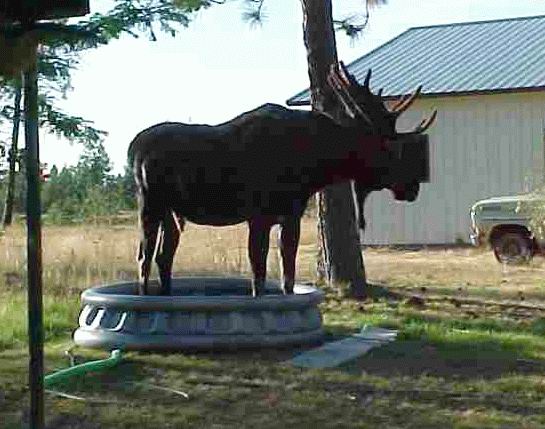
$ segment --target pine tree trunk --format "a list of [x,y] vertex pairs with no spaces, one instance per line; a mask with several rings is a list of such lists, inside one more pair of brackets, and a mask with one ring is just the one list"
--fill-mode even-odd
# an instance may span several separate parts
[[[320,249],[318,272],[319,276],[323,273],[328,282],[340,288],[339,292],[358,297],[364,296],[366,280],[357,226],[355,219],[355,210],[351,184],[343,184],[329,187],[318,195],[318,226]],[[311,92],[312,108],[329,114],[337,118],[344,114],[326,80],[331,64],[337,64],[336,40],[333,25],[331,0],[301,0],[304,18],[303,29],[307,53]],[[347,285],[349,290],[343,290]]]
[[19,131],[21,119],[21,109],[22,91],[21,82],[18,81],[16,89],[14,105],[13,123],[11,145],[8,158],[8,177],[7,190],[5,198],[3,221],[3,226],[4,228],[12,224],[13,211],[15,192],[15,184],[16,166],[18,150]]

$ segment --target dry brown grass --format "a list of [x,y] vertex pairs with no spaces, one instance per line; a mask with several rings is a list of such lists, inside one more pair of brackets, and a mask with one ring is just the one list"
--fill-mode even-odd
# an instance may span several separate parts
[[545,298],[545,258],[535,257],[529,265],[515,266],[503,266],[496,261],[491,251],[486,249],[464,248],[455,248],[447,249],[431,248],[414,251],[401,251],[384,248],[364,251],[368,277],[373,281],[391,286],[412,289],[419,289],[423,287],[440,292],[453,292],[464,295],[478,295],[509,299],[528,300]]
[[[482,249],[464,248],[446,249],[430,248],[418,250],[397,250],[389,248],[365,249],[364,256],[368,278],[371,282],[385,284],[389,286],[412,289],[424,287],[442,292],[503,298],[542,299],[545,295],[545,259],[537,256],[528,266],[504,267],[497,263],[490,251]],[[138,229],[135,223],[115,226],[102,225],[56,226],[45,226],[43,232],[44,284],[48,293],[58,292],[78,291],[90,285],[137,278],[137,267],[135,259],[138,237]],[[245,224],[229,227],[213,228],[187,224],[176,256],[174,268],[177,274],[214,274],[249,275],[250,271],[247,255],[247,229]],[[24,226],[16,225],[0,236],[0,287],[16,288],[24,285],[26,266],[26,243]],[[316,224],[313,218],[304,218],[298,261],[298,279],[311,280],[315,279],[316,237]],[[269,276],[276,279],[279,275],[279,259],[276,241],[277,230],[271,231],[271,250],[269,254]]]
[[[106,225],[45,226],[43,230],[43,250],[44,286],[51,292],[69,289],[80,289],[90,285],[113,281],[135,279],[137,275],[137,267],[135,259],[138,240],[138,229],[136,224],[110,226]],[[250,271],[247,255],[247,229],[244,224],[230,227],[213,228],[187,224],[176,256],[174,268],[177,274],[222,273],[247,275]],[[0,287],[15,288],[24,285],[26,265],[26,245],[25,228],[21,225],[15,225],[0,236]],[[314,220],[305,220],[301,241],[300,256],[298,260],[299,278],[313,279],[316,234]],[[269,254],[269,274],[273,279],[279,276],[279,259],[276,241],[277,232],[275,228],[271,232],[271,250]]]

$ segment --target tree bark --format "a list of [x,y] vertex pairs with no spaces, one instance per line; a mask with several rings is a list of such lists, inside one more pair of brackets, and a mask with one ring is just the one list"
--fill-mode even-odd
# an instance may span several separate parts
[[13,211],[15,192],[15,185],[16,167],[18,151],[19,129],[20,129],[21,115],[22,87],[21,82],[22,81],[18,80],[16,90],[14,102],[14,108],[13,123],[11,145],[8,157],[8,180],[4,206],[3,223],[4,228],[12,224]]
[[[355,210],[351,183],[328,187],[318,195],[318,227],[320,251],[318,266],[318,276],[323,275],[329,283],[338,287],[341,293],[348,292],[351,296],[364,297],[366,281],[358,231],[355,219]],[[337,64],[337,55],[332,13],[332,0],[301,0],[304,19],[303,26],[305,46],[307,50],[308,68],[310,81],[312,108],[327,113],[335,118],[341,118],[345,114],[327,83],[327,77],[331,64]]]

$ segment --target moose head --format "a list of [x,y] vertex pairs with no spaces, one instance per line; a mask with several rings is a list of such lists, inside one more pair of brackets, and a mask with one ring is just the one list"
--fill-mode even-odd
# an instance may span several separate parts
[[365,228],[364,209],[364,201],[371,191],[387,188],[391,190],[396,200],[413,202],[418,196],[420,182],[429,182],[429,150],[427,137],[423,134],[435,121],[437,114],[435,109],[428,119],[423,119],[415,129],[409,132],[398,133],[396,129],[396,123],[401,114],[410,107],[421,93],[422,87],[418,87],[414,93],[402,97],[393,103],[391,108],[387,107],[382,96],[382,88],[374,95],[370,89],[371,70],[369,70],[362,86],[349,72],[341,61],[339,66],[332,65],[327,79],[330,86],[343,106],[353,125],[364,130],[366,134],[374,135],[383,138],[389,154],[396,154],[393,159],[389,160],[390,167],[381,176],[377,177],[373,185],[356,180],[354,188],[357,202],[358,222],[360,228]]

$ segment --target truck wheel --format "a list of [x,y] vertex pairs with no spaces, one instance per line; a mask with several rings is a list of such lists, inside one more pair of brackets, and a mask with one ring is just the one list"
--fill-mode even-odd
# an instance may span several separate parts
[[494,254],[498,262],[513,265],[527,263],[532,259],[533,253],[533,248],[531,240],[527,236],[522,233],[514,232],[505,232],[495,239],[493,246]]

